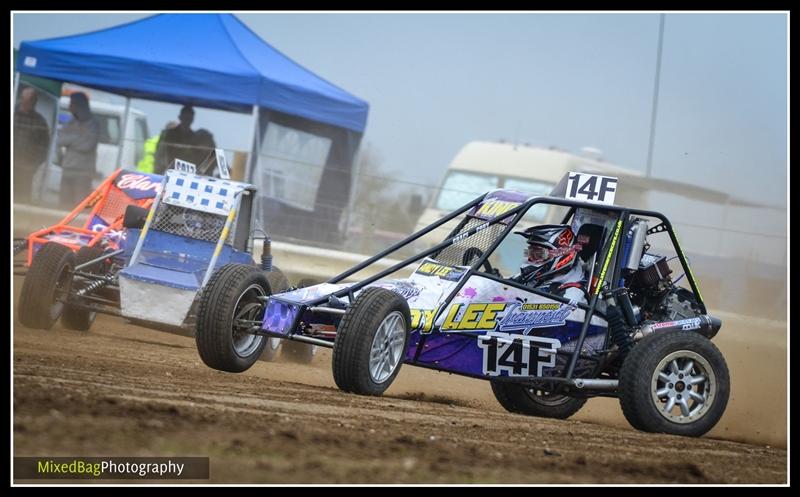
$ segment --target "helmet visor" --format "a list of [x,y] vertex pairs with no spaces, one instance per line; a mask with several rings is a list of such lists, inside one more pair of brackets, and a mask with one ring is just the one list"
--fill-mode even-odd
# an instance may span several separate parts
[[550,250],[545,247],[537,245],[530,245],[525,249],[524,253],[529,263],[538,265],[550,259]]

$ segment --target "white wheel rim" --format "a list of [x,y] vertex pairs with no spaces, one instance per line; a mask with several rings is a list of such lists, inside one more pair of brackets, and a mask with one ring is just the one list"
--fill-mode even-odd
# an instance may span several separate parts
[[405,318],[400,311],[393,311],[385,317],[379,326],[374,336],[370,351],[369,368],[371,379],[378,384],[383,383],[389,379],[397,368],[401,361],[405,342],[406,332]]
[[717,390],[715,374],[708,361],[702,356],[695,352],[687,350],[681,350],[672,353],[663,358],[655,369],[651,381],[651,398],[659,414],[671,422],[682,424],[692,423],[703,417],[710,409],[713,404]]

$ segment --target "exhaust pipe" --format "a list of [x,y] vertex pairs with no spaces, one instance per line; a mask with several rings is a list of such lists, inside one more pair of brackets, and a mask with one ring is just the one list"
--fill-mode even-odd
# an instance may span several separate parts
[[633,340],[637,341],[654,332],[677,330],[690,331],[696,331],[709,339],[714,337],[721,327],[722,323],[720,319],[709,315],[700,315],[696,317],[678,320],[654,323],[650,323],[643,326],[633,335]]

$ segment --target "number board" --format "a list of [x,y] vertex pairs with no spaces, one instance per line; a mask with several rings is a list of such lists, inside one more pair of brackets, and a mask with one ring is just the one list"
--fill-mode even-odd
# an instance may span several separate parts
[[221,179],[230,179],[230,174],[229,169],[223,149],[217,148],[215,150],[216,157],[219,173]]
[[614,177],[604,176],[586,173],[570,172],[568,178],[566,197],[568,199],[609,205],[613,206],[618,183],[618,179]]
[[173,164],[173,169],[180,171],[187,172],[192,174],[196,172],[196,165],[190,162],[178,159],[174,159]]

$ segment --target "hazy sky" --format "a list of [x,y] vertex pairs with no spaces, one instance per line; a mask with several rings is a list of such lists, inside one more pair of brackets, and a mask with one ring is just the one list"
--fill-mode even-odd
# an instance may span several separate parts
[[[578,152],[584,145],[600,148],[609,162],[645,171],[656,58],[659,14],[530,14],[236,14],[254,31],[273,46],[317,74],[369,102],[370,110],[364,141],[380,154],[387,173],[401,175],[404,180],[437,185],[450,159],[467,141],[506,139]],[[785,205],[787,169],[787,25],[786,14],[667,14],[665,25],[660,95],[652,175],[687,182],[696,182],[756,201]],[[13,16],[13,42],[75,34],[134,20],[151,14],[17,14]],[[251,118],[198,108],[194,126],[212,130],[219,145],[227,148],[248,149]],[[133,105],[147,112],[153,133],[176,117],[178,107],[136,100]]]

